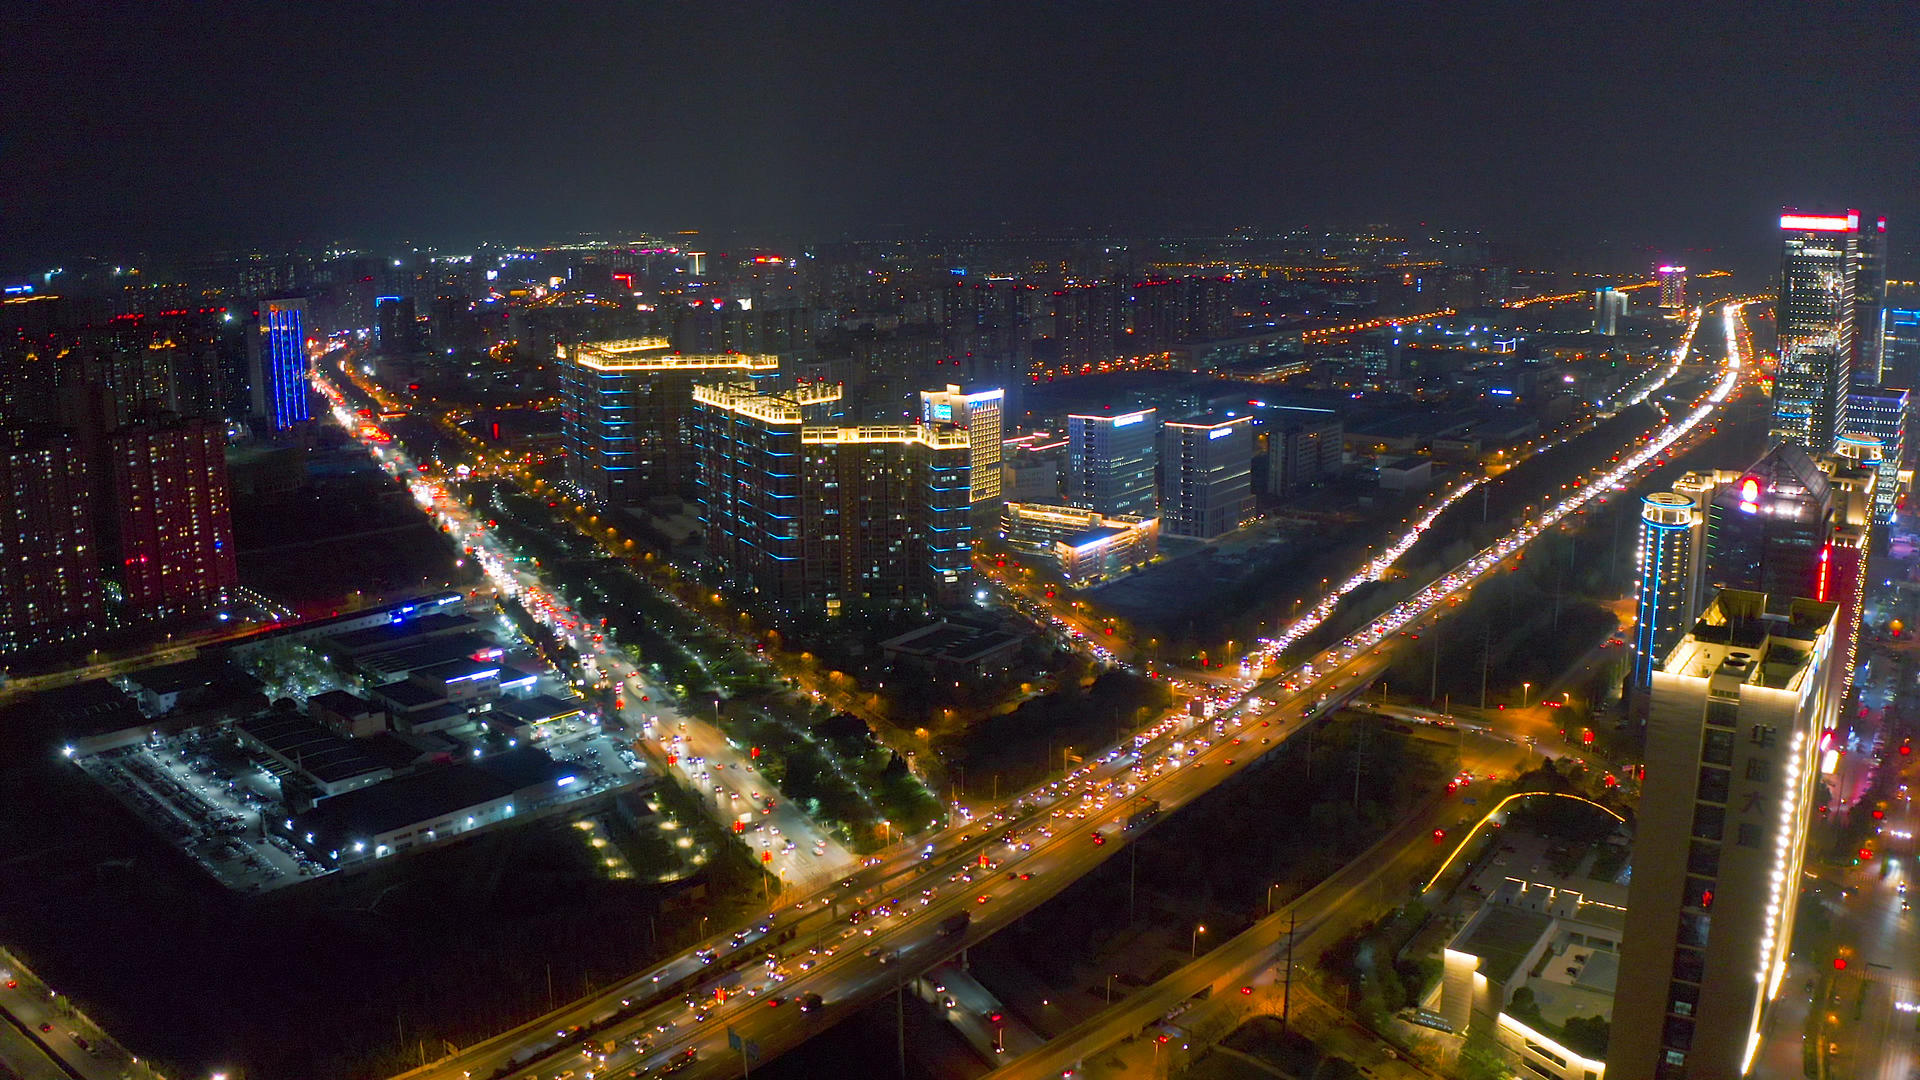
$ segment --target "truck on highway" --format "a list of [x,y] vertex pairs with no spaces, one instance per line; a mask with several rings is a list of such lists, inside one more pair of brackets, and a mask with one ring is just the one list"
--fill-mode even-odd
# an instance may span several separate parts
[[938,930],[939,936],[951,936],[961,933],[970,925],[971,917],[971,911],[962,911],[946,917],[939,925]]
[[1152,818],[1160,812],[1161,804],[1157,799],[1143,796],[1129,806],[1123,820],[1123,829],[1130,830]]

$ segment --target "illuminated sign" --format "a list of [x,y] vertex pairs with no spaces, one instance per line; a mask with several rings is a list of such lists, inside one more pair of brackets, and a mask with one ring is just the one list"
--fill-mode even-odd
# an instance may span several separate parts
[[1857,231],[1859,223],[1859,211],[1850,211],[1844,216],[1789,214],[1783,214],[1780,219],[1781,229],[1812,231],[1845,232]]
[[1208,436],[1209,440],[1213,440],[1225,437],[1233,433],[1234,428],[1228,427],[1224,427],[1210,431]]
[[1761,490],[1760,483],[1756,478],[1748,477],[1742,481],[1739,489],[1740,509],[1747,513],[1757,513],[1757,503]]
[[1115,428],[1119,427],[1126,426],[1140,422],[1145,419],[1145,413],[1141,412],[1115,418],[1112,423]]

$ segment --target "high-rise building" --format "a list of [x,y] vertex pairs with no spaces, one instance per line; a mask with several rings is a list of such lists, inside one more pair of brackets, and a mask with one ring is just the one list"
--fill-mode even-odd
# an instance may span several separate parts
[[311,418],[307,377],[307,359],[304,297],[259,300],[255,333],[249,334],[249,371],[253,417],[274,432],[285,431]]
[[1007,502],[1058,504],[1062,501],[1061,482],[1061,468],[1067,445],[1067,437],[1049,432],[1036,432],[1003,441],[1002,495]]
[[782,604],[822,608],[833,616],[850,604],[891,603],[956,595],[970,576],[972,553],[968,434],[950,424],[843,426],[806,423],[808,410],[838,398],[839,387],[808,383],[788,391],[759,391],[745,381],[695,387],[692,421],[700,465],[698,487],[709,552],[742,581]]
[[1864,217],[1856,247],[1854,297],[1855,350],[1852,367],[1855,385],[1887,385],[1884,355],[1884,335],[1888,284],[1886,268],[1886,218],[1877,215]]
[[1612,337],[1619,333],[1620,321],[1628,314],[1629,306],[1627,294],[1611,286],[1605,286],[1595,291],[1594,306],[1594,333]]
[[1277,421],[1268,426],[1268,468],[1267,489],[1270,494],[1282,496],[1290,495],[1321,482],[1339,471],[1343,457],[1343,425],[1337,414],[1329,410],[1286,409]]
[[1803,449],[1781,444],[1747,470],[1734,482],[1718,486],[1707,507],[1708,538],[1703,583],[1706,595],[1726,588],[1757,592],[1780,598],[1827,599],[1820,594],[1820,554],[1831,538],[1834,514],[1829,478]]
[[949,423],[967,432],[969,444],[969,479],[972,501],[977,506],[996,504],[1002,499],[1002,471],[1005,390],[992,389],[963,392],[960,386],[949,384],[941,391],[923,391],[920,396],[922,422],[929,424]]
[[[1782,265],[1776,316],[1779,361],[1775,381],[1772,435],[1816,454],[1829,451],[1844,421],[1845,396],[1855,381],[1855,364],[1862,361],[1858,338],[1862,273],[1873,274],[1882,261],[1869,254],[1877,247],[1862,236],[1860,212],[1850,210],[1844,215],[1810,215],[1789,210],[1781,215]],[[1871,375],[1861,374],[1871,382],[1878,382],[1877,348]]]
[[697,380],[722,380],[735,375],[763,379],[779,371],[777,356],[732,353],[681,355],[663,337],[576,344],[561,348],[560,383],[562,438],[567,454],[567,478],[586,498],[607,505],[631,505],[656,495],[693,495],[698,461],[692,438],[693,389]]
[[1858,437],[1839,440],[1838,453],[1810,457],[1795,446],[1780,444],[1749,469],[1739,473],[1689,474],[1675,490],[1690,495],[1690,485],[1706,489],[1706,547],[1697,594],[1704,597],[1726,588],[1765,593],[1780,601],[1802,597],[1838,605],[1837,657],[1832,673],[1841,688],[1851,684],[1864,594],[1866,562],[1878,482],[1876,441]]
[[393,357],[404,357],[419,351],[422,346],[422,336],[417,315],[417,303],[412,296],[375,296],[374,325],[376,346],[382,355]]
[[1687,274],[1687,267],[1668,264],[1657,267],[1657,279],[1659,283],[1659,306],[1664,310],[1678,310],[1686,307],[1685,289]]
[[1906,459],[1911,419],[1910,390],[1890,387],[1864,387],[1855,389],[1848,394],[1846,428],[1837,444],[1846,440],[1850,435],[1870,437],[1877,442],[1877,465],[1880,478],[1875,497],[1875,522],[1883,524],[1889,520],[1899,495],[1901,470]]
[[110,485],[112,533],[105,539],[129,605],[139,610],[177,611],[205,607],[239,582],[230,519],[224,431],[219,424],[200,418],[171,418],[128,426],[108,436],[106,452]]
[[1820,735],[1833,724],[1839,703],[1826,670],[1835,661],[1836,605],[1795,598],[1776,614],[1761,593],[1722,591],[1653,674],[1643,783],[1607,1060],[1607,1080],[1734,1078],[1749,1073],[1767,1026],[1769,1005],[1780,992],[1795,920],[1807,832],[1814,805]]
[[1882,385],[1920,391],[1920,310],[1889,308],[1884,311],[1882,326]]
[[1251,467],[1254,445],[1251,415],[1233,417],[1210,415],[1166,423],[1161,429],[1160,480],[1161,530],[1167,534],[1209,540],[1239,528],[1252,507]]
[[1065,493],[1069,505],[1098,511],[1108,517],[1157,517],[1156,486],[1157,411],[1152,408],[1120,415],[1070,415]]
[[49,429],[15,426],[0,430],[0,653],[67,638],[89,627],[102,613],[102,597],[93,515],[93,495],[89,468],[77,441],[67,434]]
[[1637,555],[1637,596],[1634,647],[1634,681],[1642,689],[1649,687],[1654,667],[1693,623],[1704,516],[1692,498],[1677,492],[1654,492],[1643,499]]

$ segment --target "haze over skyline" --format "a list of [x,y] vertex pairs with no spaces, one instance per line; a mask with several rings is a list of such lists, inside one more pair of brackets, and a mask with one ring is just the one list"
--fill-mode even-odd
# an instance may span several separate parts
[[1138,232],[1392,223],[1678,251],[1711,246],[1727,262],[1765,263],[1778,206],[1858,207],[1889,216],[1897,254],[1920,210],[1912,180],[1920,171],[1920,40],[1912,7],[1889,3],[1816,10],[1787,3],[1583,6],[1553,13],[1484,4],[1444,13],[1373,4],[1182,9],[1153,4],[980,5],[898,11],[876,5],[609,5],[544,9],[431,5],[284,8],[166,3],[117,10],[50,2],[0,16],[14,58],[0,76],[7,113],[0,158],[11,178],[0,264],[17,267],[60,256],[403,240],[445,245],[607,231],[684,228],[788,237],[1072,229]]

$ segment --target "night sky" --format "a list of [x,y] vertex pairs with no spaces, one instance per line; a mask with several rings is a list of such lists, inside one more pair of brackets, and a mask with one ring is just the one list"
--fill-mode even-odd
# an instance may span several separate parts
[[64,256],[356,241],[537,242],[581,230],[703,230],[786,237],[1086,229],[1140,232],[1391,222],[1658,247],[1764,251],[1777,206],[1869,207],[1890,216],[1896,249],[1911,247],[1920,201],[1920,3],[1218,4],[1155,3],[733,4],[116,4],[10,3],[0,15],[0,266]]

